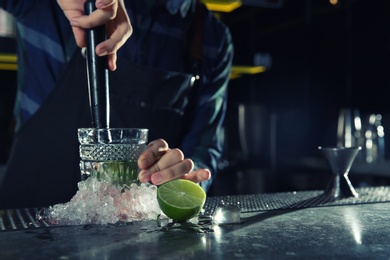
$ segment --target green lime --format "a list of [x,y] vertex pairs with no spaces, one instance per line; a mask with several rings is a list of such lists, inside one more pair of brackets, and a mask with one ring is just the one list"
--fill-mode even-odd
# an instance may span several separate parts
[[168,217],[174,220],[181,221],[187,220],[192,218],[196,216],[201,210],[205,202],[206,198],[206,193],[199,185],[187,180],[181,179],[177,179],[165,183],[160,186],[157,191],[157,199],[160,207],[164,214]]

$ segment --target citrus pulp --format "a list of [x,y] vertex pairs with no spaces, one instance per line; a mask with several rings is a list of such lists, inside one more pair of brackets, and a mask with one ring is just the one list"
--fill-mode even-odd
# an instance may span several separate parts
[[192,218],[196,216],[201,210],[205,202],[206,198],[206,193],[199,185],[187,180],[181,179],[177,179],[165,183],[160,186],[157,191],[157,197],[158,203],[163,213],[168,217],[174,220],[181,221],[187,220]]

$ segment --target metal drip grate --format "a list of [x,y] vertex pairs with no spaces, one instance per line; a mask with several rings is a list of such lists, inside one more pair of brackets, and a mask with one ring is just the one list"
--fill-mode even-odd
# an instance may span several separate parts
[[38,208],[33,208],[27,209],[14,209],[0,210],[0,231],[15,230],[23,229],[38,228],[46,227],[51,226],[43,220],[37,220],[36,216],[39,212]]
[[221,204],[228,204],[237,206],[241,208],[241,212],[246,213],[282,209],[295,209],[311,207],[317,207],[330,206],[359,204],[383,202],[390,202],[390,187],[372,187],[370,188],[359,188],[355,190],[359,193],[359,198],[352,197],[340,199],[335,199],[323,196],[323,191],[312,191],[290,192],[259,194],[228,196],[219,196],[207,198],[204,208],[205,214],[212,215],[216,207]]
[[[290,192],[259,194],[208,197],[204,207],[206,215],[212,215],[216,207],[222,203],[235,205],[241,208],[241,212],[245,213],[283,209],[295,209],[311,207],[316,207],[359,204],[385,202],[390,202],[390,187],[377,187],[373,188],[359,188],[355,190],[360,194],[358,198],[351,197],[337,200],[333,200],[323,196],[323,191],[312,191]],[[42,209],[32,208],[27,209],[12,209],[0,210],[0,231],[21,230],[26,229],[43,228],[53,226],[43,220],[37,220],[37,217]]]

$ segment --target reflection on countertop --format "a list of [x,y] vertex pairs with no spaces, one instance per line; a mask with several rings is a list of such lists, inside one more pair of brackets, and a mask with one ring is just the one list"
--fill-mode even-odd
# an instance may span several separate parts
[[[141,221],[123,225],[98,225],[55,227],[47,227],[0,232],[0,259],[7,259],[36,258],[43,259],[78,259],[82,258],[91,259],[197,259],[201,258],[212,259],[234,258],[257,259],[282,259],[294,257],[301,259],[346,259],[351,258],[388,259],[390,255],[390,228],[388,224],[390,220],[390,202],[377,202],[371,203],[265,210],[243,213],[240,224],[212,225],[212,232],[195,232],[189,229],[166,229],[159,227],[155,221]],[[285,194],[272,194],[252,195],[265,201],[272,200],[286,203],[285,196],[307,196],[307,192]],[[389,187],[383,187],[382,192],[389,193]],[[239,198],[230,195],[230,199]],[[240,201],[244,202],[244,197],[240,197]]]

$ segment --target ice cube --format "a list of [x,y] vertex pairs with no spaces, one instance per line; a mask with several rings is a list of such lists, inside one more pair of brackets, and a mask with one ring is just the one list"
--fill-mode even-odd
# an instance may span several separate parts
[[213,223],[218,224],[227,224],[240,223],[241,219],[241,209],[237,206],[226,204],[220,204],[215,210],[213,216]]

